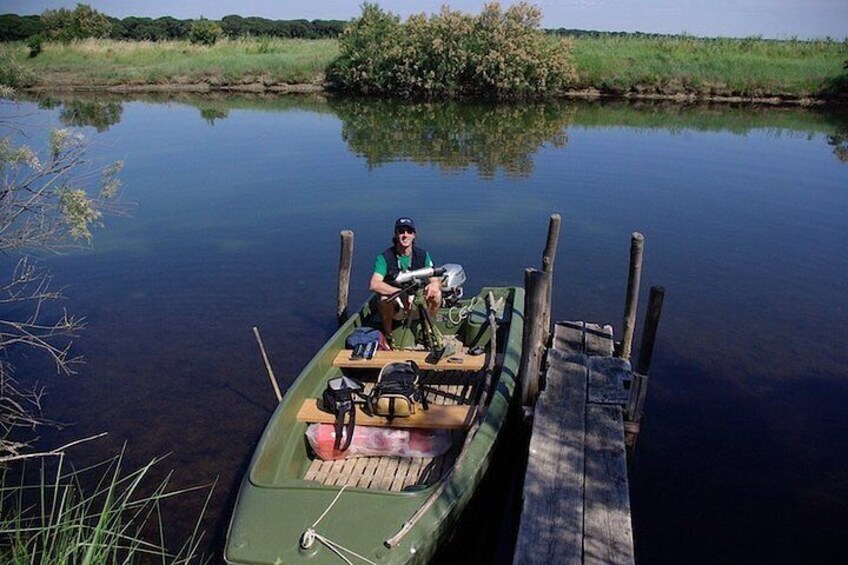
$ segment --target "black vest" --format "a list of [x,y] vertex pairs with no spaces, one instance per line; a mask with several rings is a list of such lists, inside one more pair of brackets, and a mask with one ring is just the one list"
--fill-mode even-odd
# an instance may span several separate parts
[[[387,282],[392,282],[400,272],[398,265],[398,256],[395,251],[394,245],[385,250],[382,254],[387,264],[387,274],[385,278]],[[414,245],[413,244],[412,252],[411,265],[410,269],[413,270],[421,269],[426,267],[425,263],[427,255],[427,251]]]

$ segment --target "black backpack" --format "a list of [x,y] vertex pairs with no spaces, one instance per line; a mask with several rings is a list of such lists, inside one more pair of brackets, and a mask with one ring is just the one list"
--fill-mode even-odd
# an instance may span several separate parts
[[[363,384],[358,380],[343,376],[329,380],[322,396],[324,409],[333,413],[335,417],[334,427],[335,432],[334,450],[346,451],[351,443],[354,431],[356,410],[355,405],[356,397],[360,395],[364,389]],[[345,440],[344,445],[341,444],[343,432]],[[346,424],[345,417],[350,414]]]
[[389,363],[382,368],[377,378],[377,382],[366,399],[364,411],[372,416],[382,416],[392,419],[396,417],[408,417],[415,413],[419,403],[425,411],[429,407],[425,392],[419,381],[419,373],[417,364],[413,361]]

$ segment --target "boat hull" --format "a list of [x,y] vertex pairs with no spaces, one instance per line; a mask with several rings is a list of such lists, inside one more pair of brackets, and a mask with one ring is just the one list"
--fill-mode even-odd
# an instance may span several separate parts
[[[341,327],[304,369],[270,419],[242,482],[228,534],[224,558],[230,564],[343,563],[342,559],[319,540],[306,549],[301,546],[302,533],[310,529],[343,548],[378,563],[426,563],[446,539],[450,538],[462,512],[485,475],[494,453],[495,443],[506,421],[514,395],[520,358],[523,326],[523,290],[519,288],[483,288],[482,296],[492,291],[508,300],[498,323],[502,330],[498,332],[499,353],[493,389],[485,413],[454,467],[442,480],[447,482],[409,488],[399,492],[356,487],[341,487],[303,479],[310,461],[303,437],[306,425],[296,419],[297,408],[308,398],[319,396],[328,377],[338,374],[331,361],[343,346],[345,336],[371,316],[375,304],[373,300]],[[426,509],[395,546],[389,548],[386,544],[423,505]],[[353,562],[363,562],[347,554]]]

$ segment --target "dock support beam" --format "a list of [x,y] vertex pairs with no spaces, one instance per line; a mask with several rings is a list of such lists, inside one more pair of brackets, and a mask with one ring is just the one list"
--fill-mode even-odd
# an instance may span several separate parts
[[636,321],[636,316],[640,286],[644,240],[644,236],[638,232],[633,232],[631,239],[630,260],[627,291],[623,324],[622,338],[618,355],[621,359],[629,360],[631,354],[633,337]]
[[338,280],[337,318],[340,325],[344,323],[348,316],[348,307],[353,248],[354,233],[350,230],[343,230],[340,232],[341,244],[341,248],[339,265]]
[[546,244],[543,254],[542,263],[542,271],[549,274],[550,278],[550,284],[548,285],[542,322],[542,326],[544,331],[543,338],[543,342],[548,344],[551,333],[552,299],[553,276],[554,266],[556,256],[561,224],[561,216],[557,213],[553,213],[550,218],[549,226]]
[[543,354],[545,347],[544,343],[543,312],[550,285],[551,274],[528,267],[525,272],[524,331],[522,345],[523,349],[519,374],[521,390],[521,405],[526,407],[534,404],[540,389],[539,381]]

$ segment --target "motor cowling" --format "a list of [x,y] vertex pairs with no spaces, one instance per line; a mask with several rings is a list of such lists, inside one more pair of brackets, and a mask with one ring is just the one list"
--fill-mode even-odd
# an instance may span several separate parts
[[462,266],[458,264],[447,263],[443,265],[444,273],[442,276],[442,294],[444,302],[448,305],[452,305],[462,297],[463,291],[463,286],[466,281],[466,275]]

